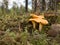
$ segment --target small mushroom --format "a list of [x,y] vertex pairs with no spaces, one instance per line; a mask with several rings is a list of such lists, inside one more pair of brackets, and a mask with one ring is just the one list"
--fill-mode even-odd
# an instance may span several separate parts
[[41,31],[43,26],[44,25],[48,24],[48,22],[45,18],[44,20],[44,16],[42,15],[39,16],[35,15],[32,14],[32,16],[31,14],[32,18],[28,20],[32,22],[33,26],[34,29],[36,25],[35,22],[38,23],[39,23],[39,31]]

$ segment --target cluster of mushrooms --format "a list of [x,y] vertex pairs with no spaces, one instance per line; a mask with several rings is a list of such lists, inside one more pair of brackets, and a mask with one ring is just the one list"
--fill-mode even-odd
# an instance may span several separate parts
[[48,22],[44,17],[44,15],[39,15],[39,16],[35,14],[30,14],[31,18],[29,19],[30,23],[31,21],[34,29],[36,28],[36,23],[39,23],[39,31],[41,31],[43,26],[44,25],[48,24]]

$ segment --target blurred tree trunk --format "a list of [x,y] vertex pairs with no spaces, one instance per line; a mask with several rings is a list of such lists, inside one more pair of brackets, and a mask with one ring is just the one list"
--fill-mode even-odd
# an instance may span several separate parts
[[50,8],[51,10],[55,10],[57,5],[55,4],[57,4],[57,0],[50,0]]
[[42,0],[32,0],[32,10],[35,12],[40,13],[42,10]]
[[43,7],[42,3],[43,5],[42,1],[44,0],[37,0],[37,11],[38,13],[42,12],[42,5]]
[[1,11],[2,9],[2,14],[4,14],[4,10],[5,10],[4,8],[4,4],[2,2]]
[[25,0],[26,4],[25,2],[25,7],[27,13],[28,11],[28,0]]
[[33,4],[35,4],[35,0],[32,0],[32,11],[34,12],[35,5]]
[[45,0],[46,7],[45,10],[47,11],[49,8],[49,4],[50,0]]
[[8,11],[8,0],[3,0],[5,10],[6,10],[7,13]]
[[32,8],[33,12],[36,12],[37,10],[37,1],[39,0],[32,0]]
[[35,2],[34,7],[35,5],[34,10],[36,13],[37,5],[37,0],[35,0],[34,4]]

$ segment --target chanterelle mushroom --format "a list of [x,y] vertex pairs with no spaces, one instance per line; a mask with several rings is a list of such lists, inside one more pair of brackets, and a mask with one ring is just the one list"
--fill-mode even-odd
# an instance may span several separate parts
[[31,14],[29,15],[33,18],[44,18],[44,16],[42,15],[38,16],[34,14]]
[[33,26],[34,29],[36,25],[35,22],[38,23],[39,23],[39,31],[41,31],[43,25],[49,24],[48,23],[48,22],[46,19],[45,20],[43,15],[38,16],[34,14],[31,14],[32,18],[28,20],[32,22]]

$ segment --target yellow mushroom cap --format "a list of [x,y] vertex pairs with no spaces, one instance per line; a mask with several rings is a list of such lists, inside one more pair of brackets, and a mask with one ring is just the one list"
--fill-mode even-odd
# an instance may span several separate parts
[[48,24],[48,21],[44,19],[44,15],[40,15],[38,16],[34,14],[31,14],[32,18],[28,20],[30,21],[34,21],[38,23],[42,23],[44,25]]
[[30,16],[34,18],[38,18],[38,16],[34,14],[30,14]]
[[42,23],[44,25],[48,24],[48,21],[44,19],[38,18],[32,18],[28,20],[30,21],[34,21],[38,23]]
[[41,23],[44,25],[48,24],[48,21],[44,19],[41,19]]
[[38,16],[39,18],[44,19],[44,17],[45,16],[42,15]]
[[44,18],[44,16],[42,15],[38,16],[34,14],[31,14],[29,15],[33,18]]

